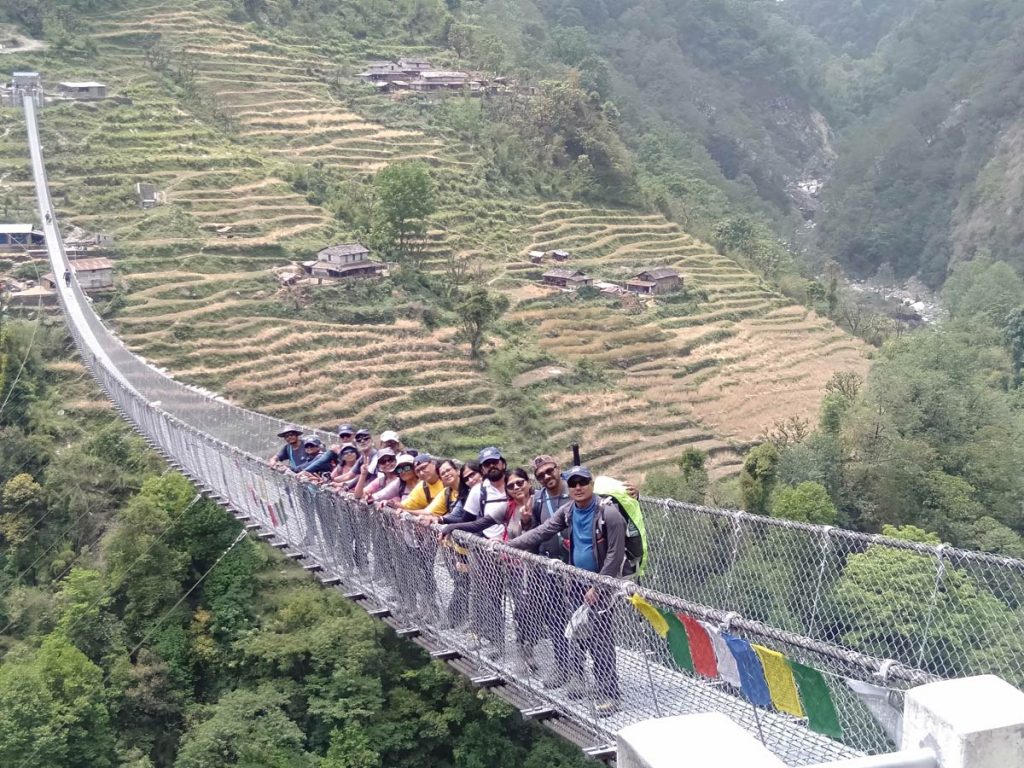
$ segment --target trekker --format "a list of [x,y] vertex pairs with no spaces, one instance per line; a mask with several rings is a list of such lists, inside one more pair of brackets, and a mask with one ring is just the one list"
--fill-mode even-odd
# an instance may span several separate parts
[[354,443],[355,431],[356,431],[352,425],[346,424],[341,424],[337,429],[337,435],[340,444],[350,443]]
[[[476,461],[468,462],[460,468],[455,461],[449,459],[442,462],[439,467],[439,474],[445,490],[432,501],[418,521],[422,525],[433,525],[439,523],[462,522],[462,507],[471,488],[483,481]],[[443,537],[444,561],[453,581],[451,598],[447,610],[447,620],[443,629],[454,629],[466,623],[469,617],[470,583],[468,559],[468,550],[449,537]]]
[[[614,502],[595,495],[593,475],[586,466],[575,466],[568,471],[566,481],[571,501],[556,511],[555,515],[538,527],[509,542],[511,548],[530,550],[557,533],[568,530],[570,537],[569,562],[577,568],[604,576],[621,577],[626,559],[626,521]],[[566,694],[571,698],[582,698],[586,696],[584,681],[584,648],[593,658],[598,695],[594,710],[599,717],[606,717],[618,711],[620,698],[613,630],[613,596],[597,584],[588,588],[576,581],[572,586],[569,608],[573,610],[584,604],[589,606],[589,631],[581,645],[573,642],[569,656],[571,684]]]
[[349,443],[340,445],[337,451],[337,461],[330,474],[330,480],[332,484],[340,486],[355,477],[355,468],[358,458],[358,449],[354,444]]
[[[406,594],[417,604],[416,614],[421,618],[430,619],[435,618],[437,606],[434,601],[437,589],[434,568],[437,550],[436,539],[428,537],[423,529],[406,522],[401,523],[402,540],[408,548],[408,568],[399,568],[397,575],[400,587],[404,586]],[[444,486],[438,473],[438,461],[428,454],[423,453],[416,456],[413,463],[415,472],[420,481],[404,499],[393,498],[384,502],[399,513],[406,512],[418,513],[426,509],[433,499],[443,494]]]
[[397,454],[405,452],[404,446],[401,442],[399,434],[395,431],[387,430],[380,435],[379,441],[379,445],[390,448]]
[[[552,643],[554,666],[550,673],[542,682],[545,688],[556,689],[569,683],[569,645],[564,631],[570,617],[564,588],[561,579],[544,568],[532,568],[525,590],[527,604],[526,611],[536,619],[531,623],[538,635],[546,631]],[[533,498],[533,515],[537,525],[542,525],[552,518],[561,507],[570,502],[569,491],[558,462],[550,455],[543,454],[535,457],[531,463],[534,476],[541,487]],[[565,562],[569,561],[569,536],[561,531],[540,542],[533,552],[545,557]]]
[[314,435],[309,435],[301,439],[301,443],[303,448],[303,456],[294,469],[289,468],[290,471],[300,475],[305,472],[306,468],[320,457],[323,453],[324,447],[322,441]]
[[386,503],[395,498],[400,502],[405,500],[415,488],[418,481],[414,463],[415,457],[408,454],[401,454],[396,458],[395,479],[378,491],[366,497],[371,502],[383,506],[391,506]]
[[376,466],[377,470],[374,474],[370,472],[369,465],[364,463],[360,467],[356,483],[351,492],[356,499],[361,499],[380,490],[397,477],[395,470],[396,464],[396,454],[389,448],[380,448],[377,453]]
[[308,460],[298,469],[299,479],[319,484],[328,480],[338,461],[338,455],[333,451],[325,448],[319,437],[311,436],[304,440],[304,446]]
[[[473,520],[481,518],[486,514],[497,520],[503,519],[508,501],[505,485],[505,481],[507,465],[500,451],[495,447],[487,447],[479,452],[478,461],[484,478],[483,482],[471,489],[463,506],[465,520]],[[503,532],[501,524],[495,524],[483,530],[483,535],[489,539],[501,536]]]
[[279,432],[277,436],[284,439],[284,444],[277,453],[268,462],[270,466],[281,471],[291,470],[296,471],[298,466],[306,461],[304,449],[301,443],[302,432],[298,427],[290,425]]
[[360,429],[355,434],[355,445],[359,453],[354,470],[354,476],[350,485],[354,486],[354,481],[364,464],[368,465],[371,474],[376,471],[376,464],[378,452],[373,443],[372,433],[368,430],[364,429]]

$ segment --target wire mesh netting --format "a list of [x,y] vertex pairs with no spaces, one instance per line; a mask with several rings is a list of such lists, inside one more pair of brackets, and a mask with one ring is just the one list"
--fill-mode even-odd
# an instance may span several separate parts
[[[232,405],[213,393],[183,384],[130,352],[102,323],[75,281],[57,288],[72,336],[87,366],[122,414],[171,459],[238,510],[410,625],[431,633],[452,648],[608,739],[622,726],[652,717],[711,711],[726,712],[792,765],[892,749],[891,739],[845,682],[849,679],[881,683],[896,691],[931,678],[996,673],[1018,686],[1024,683],[1024,561],[657,499],[642,499],[650,546],[649,568],[638,582],[611,580],[461,533],[440,540],[433,529],[273,471],[262,458],[285,422]],[[684,613],[776,650],[823,673],[844,729],[841,742],[810,731],[804,719],[754,707],[729,683],[684,671],[675,663],[664,640],[625,600],[637,591],[657,608]],[[40,210],[51,210],[32,105],[25,104]],[[55,220],[45,226],[54,275],[68,265]],[[592,604],[585,632],[566,632],[589,591]],[[598,712],[600,701],[619,699],[618,711]]]

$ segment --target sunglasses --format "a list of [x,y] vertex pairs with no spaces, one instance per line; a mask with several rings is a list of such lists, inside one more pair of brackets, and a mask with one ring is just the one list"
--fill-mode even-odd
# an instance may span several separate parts
[[347,432],[345,433],[339,433],[338,436],[341,440],[347,441],[351,441],[352,437],[353,437],[353,433]]
[[371,441],[371,437],[367,436],[362,436],[364,437],[357,437],[356,440],[357,443],[367,443]]
[[414,470],[414,466],[410,464],[403,464],[396,467],[396,471],[401,472],[409,472]]
[[496,467],[500,464],[499,460],[494,459],[490,459],[485,461],[481,464],[481,468],[485,470],[492,467]]
[[575,478],[570,478],[567,482],[568,488],[576,488],[589,486],[591,481],[584,478],[573,477]]
[[552,476],[556,473],[556,468],[552,467],[545,470],[539,471],[534,475],[539,479],[543,479]]
[[527,485],[525,480],[516,481],[507,483],[507,488],[510,490],[517,490],[522,488]]
[[386,456],[379,459],[379,463],[396,463],[396,457]]

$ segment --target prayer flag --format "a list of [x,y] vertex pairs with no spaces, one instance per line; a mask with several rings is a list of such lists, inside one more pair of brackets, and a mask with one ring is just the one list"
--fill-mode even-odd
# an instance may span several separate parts
[[636,611],[648,621],[661,638],[664,638],[668,635],[669,627],[663,615],[649,602],[645,598],[635,593],[629,596],[628,601],[632,604]]
[[760,660],[772,703],[777,710],[798,717],[803,717],[804,713],[799,697],[792,671],[785,657],[780,652],[755,644],[752,647]]
[[717,662],[711,640],[708,634],[697,620],[685,614],[677,614],[680,620],[684,626],[688,640],[695,671],[699,674],[713,679],[718,676]]
[[770,708],[772,703],[771,698],[760,660],[748,641],[742,638],[732,636],[722,633],[727,645],[735,660],[741,682],[741,690],[754,705]]
[[729,650],[725,641],[718,629],[707,622],[700,622],[710,637],[716,657],[719,675],[729,684],[737,688],[742,687],[735,659]]
[[808,718],[808,726],[812,730],[838,740],[842,740],[842,730],[829,688],[821,673],[816,670],[790,660],[790,666],[798,687],[802,702]]
[[663,611],[662,615],[668,627],[667,639],[672,656],[679,668],[694,673],[694,665],[685,628],[679,618],[670,611]]

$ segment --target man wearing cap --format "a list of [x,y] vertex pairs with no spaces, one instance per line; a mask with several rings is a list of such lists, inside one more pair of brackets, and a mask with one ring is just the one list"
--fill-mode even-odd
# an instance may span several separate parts
[[507,465],[499,449],[495,447],[487,447],[480,451],[478,459],[484,480],[470,490],[463,507],[464,517],[468,520],[488,516],[498,522],[483,531],[483,536],[489,539],[500,537],[504,529],[502,524],[507,508],[508,499],[505,485],[506,469]]
[[290,425],[277,434],[278,437],[283,438],[285,442],[275,456],[269,460],[269,466],[282,471],[289,469],[295,471],[298,465],[305,462],[305,455],[301,440],[302,431],[298,427]]
[[341,424],[337,429],[338,440],[341,444],[348,443],[353,443],[356,430],[351,424]]
[[[373,444],[372,433],[366,429],[358,429],[355,434],[355,444],[358,450],[359,455],[356,463],[353,469],[355,477],[357,477],[363,465],[368,464],[370,474],[376,472],[377,450]],[[355,478],[353,478],[352,486],[354,487]]]
[[387,447],[394,451],[396,455],[405,451],[405,449],[401,442],[400,436],[397,432],[390,430],[385,430],[380,436],[379,441],[379,445],[383,447]]
[[[615,503],[594,493],[593,475],[586,466],[575,466],[568,471],[566,479],[570,501],[557,510],[553,516],[538,527],[509,542],[511,548],[532,550],[554,535],[566,530],[570,535],[569,563],[577,568],[604,576],[619,578],[622,574],[626,556],[626,522]],[[593,659],[598,695],[594,712],[603,718],[618,711],[620,695],[617,672],[612,619],[613,607],[610,596],[603,588],[577,583],[571,586],[571,610],[583,604],[589,605],[590,630],[580,648],[574,645],[569,655],[570,671],[574,679],[567,694],[572,698],[581,698],[585,695],[583,650],[588,651]]]

